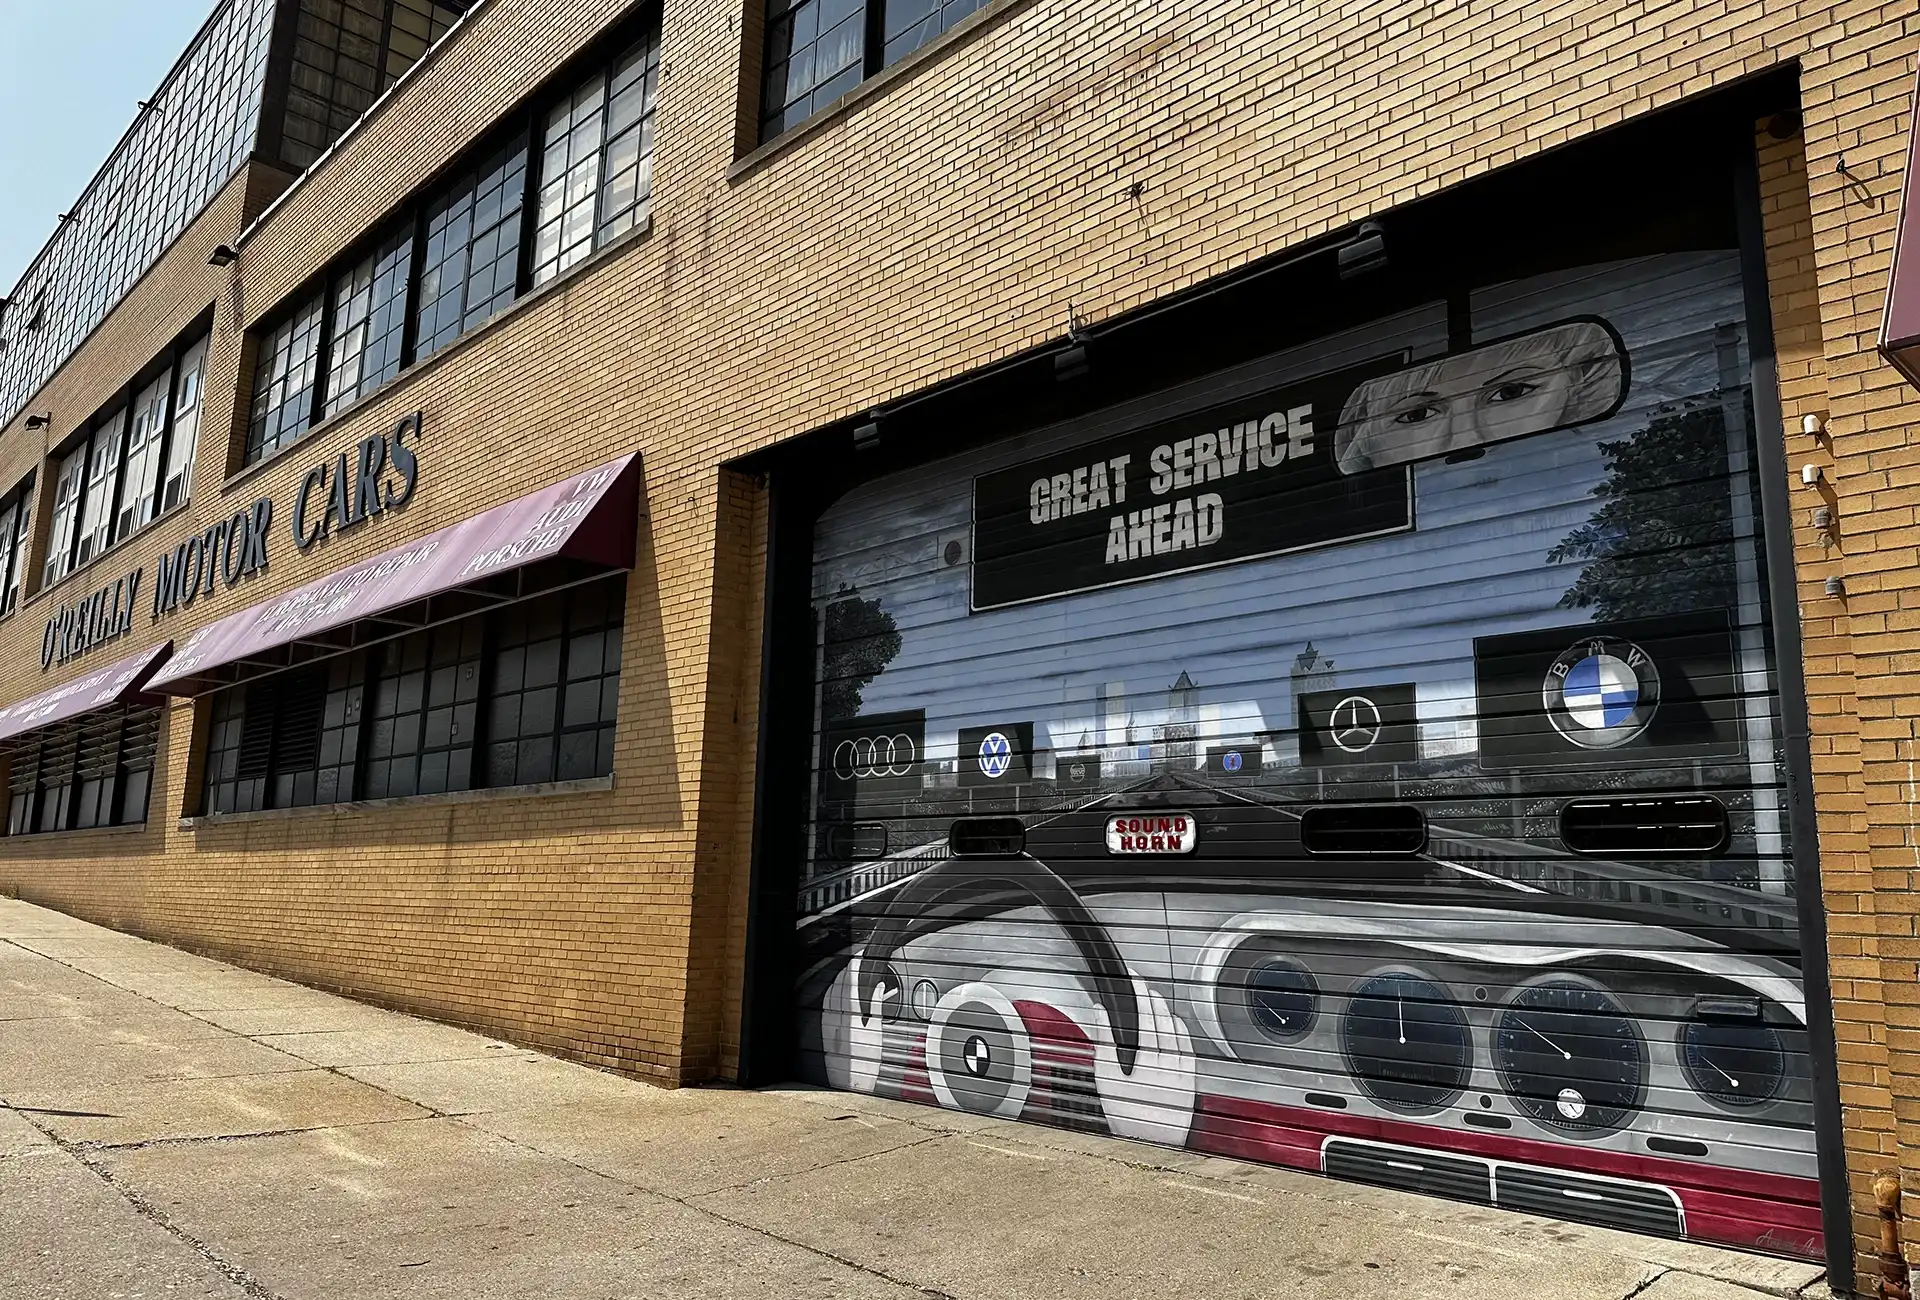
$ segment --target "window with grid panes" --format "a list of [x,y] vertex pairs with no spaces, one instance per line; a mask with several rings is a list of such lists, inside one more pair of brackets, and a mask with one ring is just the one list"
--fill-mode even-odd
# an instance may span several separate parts
[[549,111],[543,130],[539,204],[533,255],[533,278],[536,285],[550,280],[608,241],[644,222],[650,212],[654,123],[658,83],[659,35],[653,30],[620,55],[609,68],[597,70]]
[[606,775],[611,772],[624,609],[624,579],[618,576],[534,599],[495,613],[487,699],[485,781],[490,786],[525,785]]
[[988,0],[885,0],[882,65],[890,65],[930,41],[985,4]]
[[15,744],[9,753],[7,835],[19,835],[133,824],[145,821],[159,739],[160,711],[154,707],[128,709],[118,706],[91,712]]
[[418,292],[415,358],[423,359],[510,304],[517,293],[526,165],[526,145],[523,133],[485,156],[472,171],[428,204],[424,260]]
[[768,0],[760,138],[767,141],[804,122],[862,82],[940,35],[986,4],[988,0]]
[[49,586],[63,578],[73,567],[74,544],[80,528],[80,517],[90,446],[85,440],[61,456],[54,477],[54,495],[48,545],[43,566],[42,586]]
[[283,161],[297,170],[308,167],[451,27],[468,5],[462,0],[439,4],[429,0],[301,0],[288,81],[288,92],[280,150]]
[[158,513],[160,480],[172,376],[170,368],[139,391],[135,398],[125,454],[124,484],[113,534],[115,541],[124,538],[153,519]]
[[31,522],[32,482],[31,478],[0,500],[0,617],[10,614],[17,607],[27,555],[27,543]]
[[297,170],[310,166],[373,102],[385,85],[381,67],[387,0],[300,0],[289,77],[281,147],[282,158]]
[[35,827],[41,746],[34,742],[15,744],[8,753],[8,806],[6,824],[6,835],[15,836],[31,833]]
[[434,3],[430,0],[392,0],[386,69],[389,83],[396,80],[418,62],[425,52],[447,32],[469,5],[468,0],[459,0],[453,3]]
[[33,831],[45,833],[67,829],[70,824],[75,768],[79,752],[79,732],[70,725],[52,729],[39,746],[39,768],[34,795]]
[[318,295],[296,307],[293,313],[262,339],[257,361],[243,463],[250,464],[305,435],[312,422],[322,317],[323,299]]
[[391,641],[373,651],[379,666],[371,675],[363,781],[364,796],[373,799],[470,789],[473,783],[473,748],[482,651],[483,621],[470,618]]
[[200,418],[201,400],[208,341],[204,338],[183,354],[177,366],[173,382],[172,427],[168,440],[163,483],[159,510],[165,511],[187,500],[191,491],[191,480]]
[[246,719],[247,690],[242,686],[216,692],[211,699],[209,721],[203,768],[205,791],[202,810],[213,813],[239,812],[238,766],[242,732]]
[[866,74],[866,4],[861,0],[768,0],[761,125],[761,140],[770,140],[811,117],[814,113],[860,84]]
[[[365,701],[364,654],[336,656],[327,666],[326,693],[321,716],[320,740],[314,774],[312,803],[321,804],[349,801],[356,797],[360,728]],[[291,793],[298,796],[300,790],[297,781]]]
[[396,234],[333,280],[333,335],[328,341],[328,378],[326,386],[326,415],[332,415],[393,377],[401,367],[412,244],[410,229]]
[[98,422],[91,436],[86,485],[74,558],[75,568],[87,563],[112,544],[125,441],[127,409],[123,406],[114,410]]

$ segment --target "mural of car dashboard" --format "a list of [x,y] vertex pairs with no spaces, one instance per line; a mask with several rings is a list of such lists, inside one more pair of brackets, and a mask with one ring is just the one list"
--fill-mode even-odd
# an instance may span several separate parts
[[1172,393],[862,485],[827,511],[814,535],[819,689],[811,857],[800,897],[802,1058],[820,1082],[977,1113],[1077,1127],[1571,1220],[1812,1257],[1822,1248],[1807,1023],[1783,790],[1782,725],[1767,611],[1737,257],[1686,251],[1576,267],[1467,294],[1473,342],[1460,339],[1461,303],[1416,307]]

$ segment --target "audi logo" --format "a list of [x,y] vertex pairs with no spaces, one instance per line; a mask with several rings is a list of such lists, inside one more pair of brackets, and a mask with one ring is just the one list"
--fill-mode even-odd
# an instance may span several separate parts
[[840,780],[883,777],[902,777],[910,774],[917,759],[917,742],[905,733],[890,736],[868,737],[844,741],[834,750],[833,771]]

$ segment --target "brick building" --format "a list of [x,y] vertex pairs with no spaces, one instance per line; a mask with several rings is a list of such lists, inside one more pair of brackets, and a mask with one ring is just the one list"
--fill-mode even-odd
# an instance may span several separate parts
[[1871,1177],[1915,1166],[1915,751],[1920,396],[1894,363],[1920,336],[1920,247],[1889,307],[1912,124],[1920,19],[1897,3],[1371,5],[965,0],[670,1],[225,0],[0,310],[0,709],[9,796],[0,888],[110,925],[665,1083],[802,1077],[1624,1226],[1831,1259],[1839,1282],[1873,1243]]

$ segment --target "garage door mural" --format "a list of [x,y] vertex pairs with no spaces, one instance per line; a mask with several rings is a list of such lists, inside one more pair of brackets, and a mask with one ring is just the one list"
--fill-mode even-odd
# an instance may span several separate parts
[[1454,304],[1416,308],[1133,406],[867,483],[832,506],[816,529],[817,728],[799,994],[807,1072],[833,1086],[1203,1150],[1579,1220],[1812,1256],[1820,1250],[1810,1082],[1755,475],[1742,287],[1735,254],[1642,257],[1481,288]]

